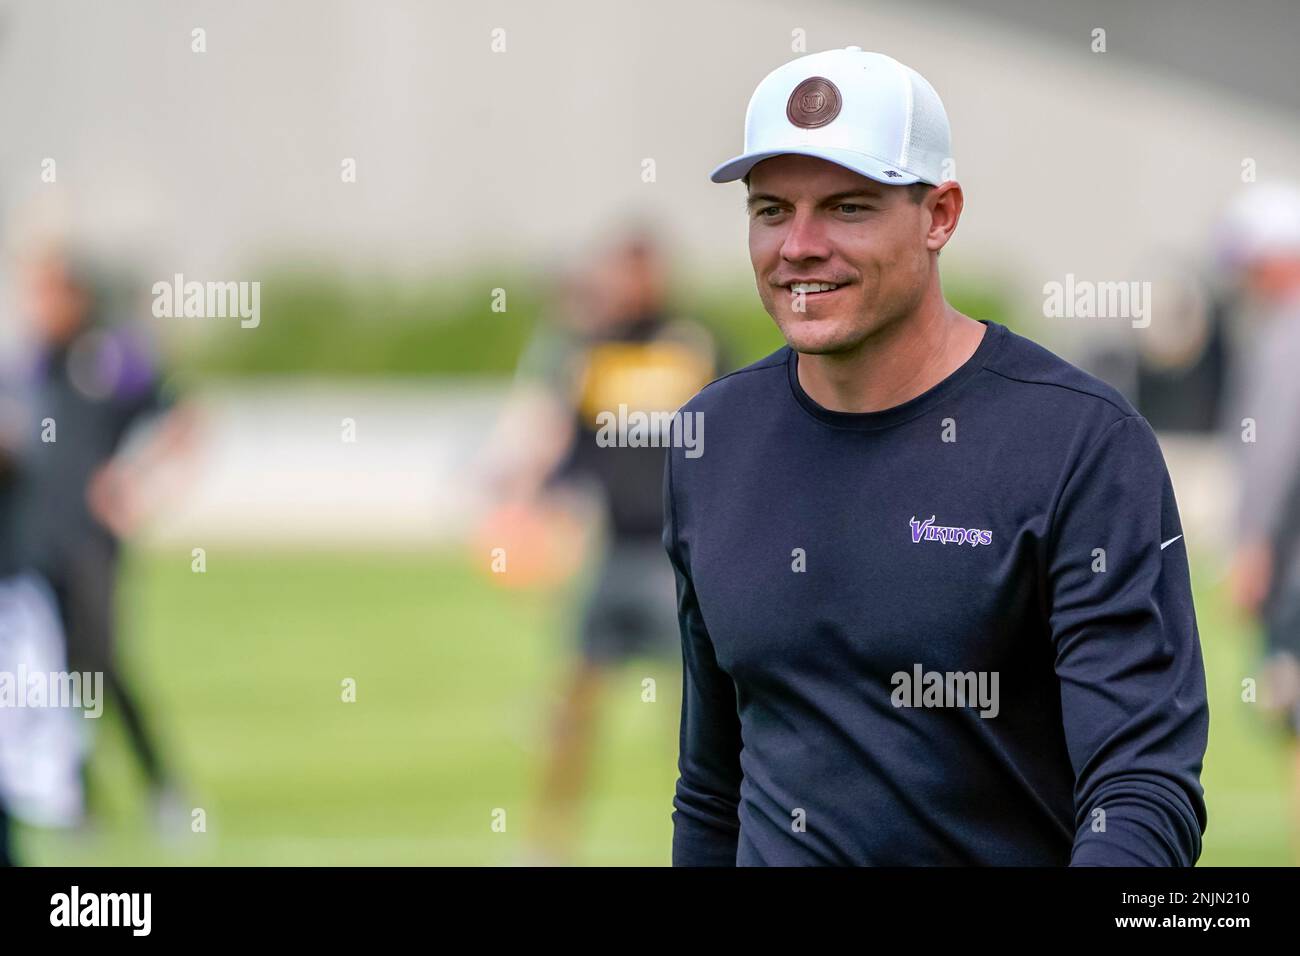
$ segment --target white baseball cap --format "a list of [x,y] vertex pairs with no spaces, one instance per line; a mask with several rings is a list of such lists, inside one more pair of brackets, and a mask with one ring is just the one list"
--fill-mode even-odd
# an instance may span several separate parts
[[709,177],[719,183],[741,179],[759,162],[773,156],[790,153],[816,157],[841,165],[876,181],[897,186],[921,182],[937,185],[945,181],[944,167],[951,156],[949,123],[942,102],[932,86],[917,72],[886,55],[851,47],[806,55],[774,69],[759,83],[747,107],[743,154],[718,166]]
[[1300,185],[1287,181],[1249,183],[1231,203],[1216,225],[1215,245],[1219,263],[1226,268],[1239,268],[1268,257],[1283,255],[1291,256],[1300,255]]

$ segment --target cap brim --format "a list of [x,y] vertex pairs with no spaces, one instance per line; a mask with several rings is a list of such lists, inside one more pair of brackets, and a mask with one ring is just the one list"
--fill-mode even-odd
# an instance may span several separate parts
[[849,169],[875,181],[890,185],[908,185],[923,181],[919,177],[874,157],[846,149],[808,146],[804,147],[791,147],[742,155],[723,163],[711,173],[710,178],[714,183],[724,183],[741,179],[758,163],[775,156],[791,154],[809,156],[825,160]]

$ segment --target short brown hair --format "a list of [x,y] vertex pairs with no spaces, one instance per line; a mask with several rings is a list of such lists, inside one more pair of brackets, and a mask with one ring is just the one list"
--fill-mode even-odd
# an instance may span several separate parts
[[933,185],[923,182],[917,182],[906,187],[913,203],[918,204],[922,204],[931,190],[935,188]]

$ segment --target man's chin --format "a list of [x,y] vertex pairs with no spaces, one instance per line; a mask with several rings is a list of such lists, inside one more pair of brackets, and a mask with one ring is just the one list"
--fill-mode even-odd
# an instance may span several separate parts
[[781,330],[788,345],[797,352],[804,354],[832,354],[851,350],[860,345],[863,337],[859,331],[839,321],[829,318],[811,320],[801,317],[782,325]]

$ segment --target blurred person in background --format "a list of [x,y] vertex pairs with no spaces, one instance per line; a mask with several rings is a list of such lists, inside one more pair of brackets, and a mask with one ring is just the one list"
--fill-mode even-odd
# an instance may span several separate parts
[[1214,435],[1222,415],[1222,395],[1228,359],[1227,312],[1223,298],[1216,295],[1197,269],[1170,264],[1159,270],[1150,301],[1160,303],[1160,320],[1136,331],[1136,348],[1130,350],[1137,360],[1136,379],[1132,401],[1158,434],[1172,432]]
[[622,435],[614,446],[601,443],[598,416],[637,412],[673,412],[717,374],[716,344],[702,325],[674,315],[669,307],[667,272],[663,251],[649,232],[636,227],[620,235],[589,268],[561,282],[552,320],[544,323],[521,359],[514,419],[529,424],[513,432],[518,438],[532,432],[522,455],[517,451],[507,496],[517,503],[513,513],[586,494],[595,504],[605,541],[577,628],[577,653],[564,681],[542,773],[529,861],[545,865],[570,863],[579,805],[586,787],[601,694],[612,670],[639,656],[676,662],[680,655],[674,579],[661,544],[664,447],[636,447]]
[[[148,350],[125,323],[115,322],[107,285],[85,256],[53,243],[30,254],[20,264],[20,294],[36,347],[29,385],[30,436],[25,458],[19,514],[25,562],[42,576],[54,594],[66,639],[68,667],[73,671],[102,673],[105,696],[111,698],[125,729],[129,747],[144,771],[158,827],[170,832],[188,824],[188,815],[139,702],[121,669],[117,656],[115,592],[117,588],[121,539],[136,529],[152,497],[147,478],[165,461],[187,450],[193,421],[187,408],[175,408]],[[83,767],[88,817],[96,810],[87,767]]]
[[1233,602],[1260,621],[1266,647],[1259,702],[1287,728],[1294,779],[1292,817],[1296,855],[1300,860],[1300,187],[1293,184],[1251,184],[1230,207],[1220,226],[1219,256],[1237,286],[1234,335],[1236,342],[1225,431],[1240,477],[1236,522],[1239,538],[1229,577]]
[[[18,576],[21,569],[18,546],[15,495],[18,457],[16,451],[23,418],[18,402],[10,396],[7,387],[11,382],[0,379],[0,675],[16,673],[16,662],[8,650],[10,633],[14,628],[7,595],[9,581]],[[10,822],[7,808],[10,800],[0,787],[0,868],[14,865],[11,849]],[[2,752],[5,727],[13,718],[0,709],[0,752]]]
[[1226,370],[1229,359],[1230,298],[1213,285],[1201,264],[1164,258],[1144,266],[1140,274],[1153,276],[1150,301],[1158,304],[1158,318],[1147,326],[1125,329],[1093,346],[1086,360],[1087,369],[1121,391],[1159,434],[1217,435],[1222,420]]
[[[70,827],[80,822],[84,808],[80,770],[88,734],[81,707],[95,717],[99,701],[95,688],[54,682],[68,672],[64,640],[53,595],[43,581],[26,565],[19,535],[18,512],[23,485],[23,436],[30,418],[23,406],[17,377],[7,369],[0,377],[0,681],[10,682],[7,690],[0,693],[0,865],[11,865],[6,816],[38,827]],[[42,686],[72,688],[73,698],[31,694],[31,679],[40,676]]]

